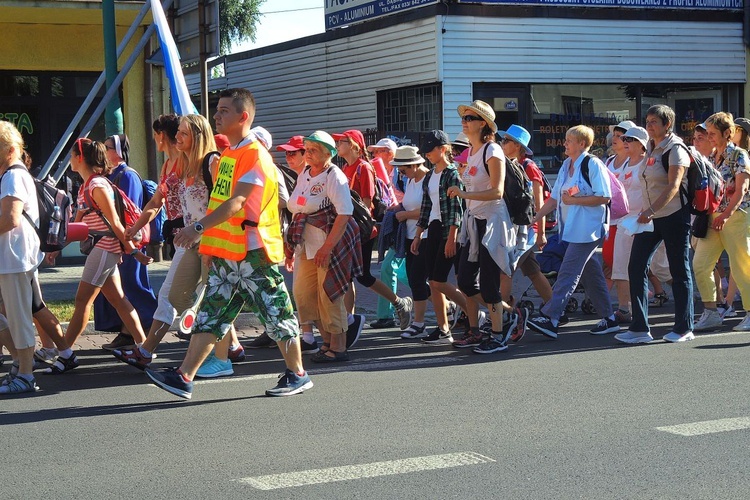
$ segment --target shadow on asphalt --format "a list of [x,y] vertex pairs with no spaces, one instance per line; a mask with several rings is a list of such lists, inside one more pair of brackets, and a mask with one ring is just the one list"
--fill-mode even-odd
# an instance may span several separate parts
[[731,344],[722,344],[706,345],[694,346],[695,349],[707,350],[728,349],[737,348],[750,347],[750,343],[735,343]]
[[[188,401],[180,399],[173,399],[168,401],[152,403],[139,403],[98,406],[57,408],[23,412],[0,412],[0,426],[13,424],[34,423],[55,420],[62,420],[72,418],[107,416],[121,414],[130,414],[157,410],[182,409],[186,404],[192,407],[213,404],[248,400],[267,396],[253,395],[253,396],[197,401]],[[27,395],[26,397],[41,397],[56,393],[56,391],[42,390],[36,393]]]

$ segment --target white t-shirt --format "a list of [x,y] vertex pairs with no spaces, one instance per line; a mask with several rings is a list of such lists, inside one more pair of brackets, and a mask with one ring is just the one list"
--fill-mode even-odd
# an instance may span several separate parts
[[[490,177],[484,164],[483,157],[489,162],[490,158],[494,157],[499,159],[502,165],[504,164],[505,156],[500,145],[490,142],[481,147],[473,154],[467,157],[467,167],[464,171],[461,177],[467,192],[476,192],[485,191],[491,189]],[[467,199],[466,202],[467,209],[471,211],[476,218],[485,219],[481,213],[492,209],[494,205],[499,205],[502,200],[480,201]],[[485,148],[487,148],[486,157],[485,154]]]
[[439,173],[433,171],[428,184],[428,191],[432,204],[428,224],[435,220],[441,221],[440,202],[439,192],[440,186],[440,180],[442,175],[442,171]]
[[629,160],[624,167],[615,172],[618,178],[623,185],[628,199],[630,215],[638,213],[643,210],[643,195],[639,177],[640,168],[646,159],[645,157],[638,163],[631,166]]
[[[409,179],[406,185],[402,203],[403,206],[406,211],[418,210],[420,209],[423,196],[423,187],[424,177],[418,181]],[[406,219],[407,237],[409,239],[414,239],[416,234],[417,219]],[[423,239],[427,234],[426,229],[422,234]]]
[[[22,214],[19,226],[0,235],[0,274],[9,274],[26,272],[37,268],[43,258],[43,254],[40,250],[40,242],[36,230]],[[30,217],[37,227],[39,223],[39,215],[36,191],[33,179],[24,166],[18,165],[22,168],[9,168],[3,176],[0,182],[0,201],[9,196],[23,201],[23,209]],[[0,213],[0,217],[5,217],[10,215]]]
[[[287,203],[287,208],[292,214],[301,213],[309,214],[332,205],[338,215],[352,215],[353,207],[347,178],[343,171],[337,167],[333,166],[315,176],[311,176],[311,171],[308,166],[298,177],[296,185]],[[307,259],[312,259],[325,241],[327,233],[306,223],[303,233],[303,246]]]

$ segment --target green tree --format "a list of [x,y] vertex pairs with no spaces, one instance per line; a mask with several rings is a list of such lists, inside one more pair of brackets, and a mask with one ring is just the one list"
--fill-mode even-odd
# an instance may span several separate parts
[[222,55],[230,53],[233,44],[243,42],[247,40],[255,41],[256,31],[256,26],[259,21],[261,16],[260,9],[265,0],[219,0],[220,51]]

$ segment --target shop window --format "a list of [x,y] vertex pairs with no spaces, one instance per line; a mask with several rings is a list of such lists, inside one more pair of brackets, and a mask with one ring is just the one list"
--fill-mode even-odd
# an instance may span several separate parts
[[378,104],[378,129],[382,131],[395,132],[424,132],[442,128],[442,98],[441,85],[438,83],[426,85],[385,90],[378,92],[377,98]]
[[35,76],[26,76],[0,75],[0,97],[34,97],[39,95],[39,78]]
[[64,97],[64,79],[60,77],[51,77],[51,93],[52,97]]

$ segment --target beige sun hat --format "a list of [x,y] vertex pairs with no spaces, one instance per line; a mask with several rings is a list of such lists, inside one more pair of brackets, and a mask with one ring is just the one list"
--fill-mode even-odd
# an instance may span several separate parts
[[491,105],[481,100],[476,100],[469,105],[459,105],[457,109],[459,116],[463,117],[467,110],[471,110],[484,119],[493,132],[497,132],[498,128],[495,122],[495,112]]

